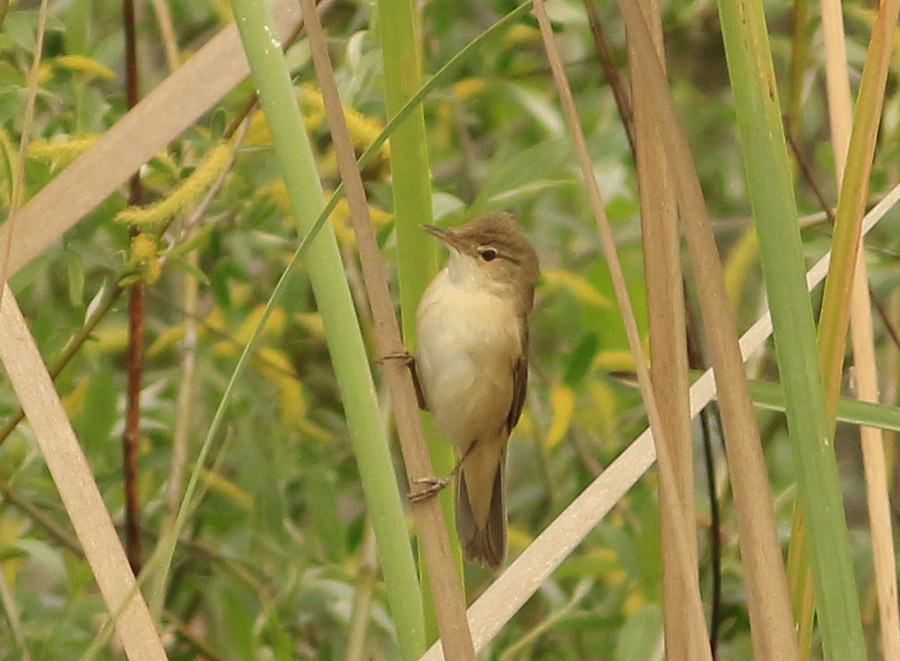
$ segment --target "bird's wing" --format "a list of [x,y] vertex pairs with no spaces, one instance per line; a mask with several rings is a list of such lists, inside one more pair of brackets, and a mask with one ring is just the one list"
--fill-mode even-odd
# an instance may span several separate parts
[[522,412],[524,405],[527,387],[528,367],[528,325],[526,320],[522,325],[522,346],[518,357],[513,366],[513,393],[510,410],[507,417],[507,430],[510,434],[518,422]]

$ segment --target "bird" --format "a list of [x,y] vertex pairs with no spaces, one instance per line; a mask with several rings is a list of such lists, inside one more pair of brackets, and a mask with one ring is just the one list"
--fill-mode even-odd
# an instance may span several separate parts
[[449,248],[449,261],[425,289],[417,309],[418,351],[416,362],[424,403],[434,414],[438,430],[453,441],[459,460],[450,478],[429,480],[437,490],[456,478],[456,524],[461,544],[469,561],[487,565],[496,570],[503,564],[507,550],[507,521],[505,485],[507,447],[510,435],[521,415],[526,394],[528,370],[529,320],[539,275],[539,259],[515,218],[510,213],[492,213],[452,229],[428,225],[422,227]]

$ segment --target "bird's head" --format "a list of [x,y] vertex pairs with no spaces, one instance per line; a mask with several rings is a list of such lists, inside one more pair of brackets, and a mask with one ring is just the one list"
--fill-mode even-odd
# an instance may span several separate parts
[[450,279],[457,282],[468,281],[478,286],[483,286],[502,296],[514,295],[522,305],[524,314],[531,310],[533,299],[533,292],[539,276],[539,265],[536,253],[524,235],[520,226],[510,213],[493,213],[452,229],[426,225],[422,228],[448,245],[450,252],[448,267]]

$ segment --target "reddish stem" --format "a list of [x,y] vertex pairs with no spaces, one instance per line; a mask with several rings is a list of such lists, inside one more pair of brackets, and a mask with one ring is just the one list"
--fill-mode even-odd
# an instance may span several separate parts
[[[140,522],[141,512],[138,484],[139,471],[140,407],[140,396],[142,377],[144,345],[143,333],[145,300],[144,284],[140,281],[131,286],[129,293],[129,343],[127,365],[127,389],[126,424],[123,439],[123,472],[125,499],[126,554],[136,576],[140,571],[142,563]],[[129,110],[139,101],[139,81],[136,48],[136,38],[134,4],[133,0],[123,0],[123,19],[125,43],[127,103]],[[141,204],[142,190],[139,173],[135,173],[130,180],[129,205]],[[132,229],[131,236],[137,232]]]

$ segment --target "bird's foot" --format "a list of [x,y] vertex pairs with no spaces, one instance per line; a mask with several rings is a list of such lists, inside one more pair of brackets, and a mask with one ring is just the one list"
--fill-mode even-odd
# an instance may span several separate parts
[[406,350],[389,353],[375,360],[376,364],[383,365],[390,361],[398,361],[401,365],[405,365],[410,371],[418,405],[421,410],[429,410],[425,398],[424,391],[419,378],[416,366],[416,358]]
[[408,493],[408,498],[411,503],[417,503],[426,500],[435,496],[448,486],[453,477],[427,477],[425,478],[415,478],[410,481],[415,485],[419,485],[423,487],[418,490]]

